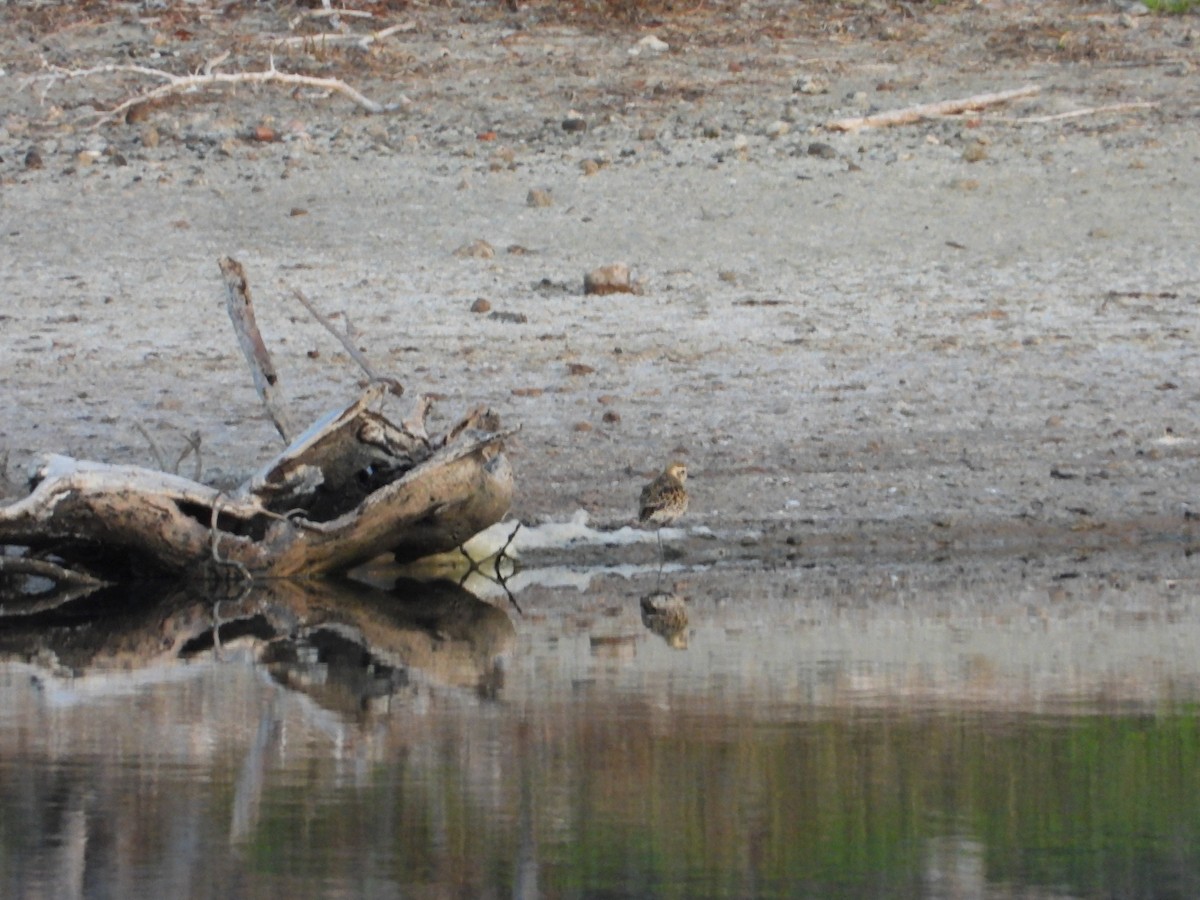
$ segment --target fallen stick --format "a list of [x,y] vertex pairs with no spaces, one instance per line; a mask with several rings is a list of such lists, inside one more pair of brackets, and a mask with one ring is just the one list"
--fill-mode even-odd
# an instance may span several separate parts
[[341,94],[372,114],[391,112],[404,107],[409,102],[406,97],[396,104],[384,105],[370,99],[340,79],[302,75],[276,70],[273,58],[265,71],[228,73],[210,71],[184,76],[179,76],[150,67],[128,64],[107,64],[86,69],[66,69],[51,67],[51,74],[33,78],[47,81],[47,92],[55,80],[81,78],[105,74],[124,73],[135,74],[164,81],[163,85],[127,99],[100,116],[96,124],[102,124],[119,116],[131,108],[173,94],[213,85],[275,83],[324,89]]
[[989,121],[1001,124],[1017,125],[1050,123],[1085,116],[1127,111],[1141,109],[1149,109],[1158,108],[1161,104],[1157,102],[1129,102],[1096,107],[1084,108],[1060,113],[1018,118],[997,118]]
[[270,43],[277,46],[299,46],[319,48],[332,45],[343,44],[355,45],[362,49],[366,49],[372,44],[383,40],[397,33],[415,31],[417,26],[415,22],[408,21],[365,34],[339,33],[325,33],[313,35],[282,36],[266,38]]
[[998,104],[1038,94],[1041,89],[1035,85],[1027,85],[1020,88],[994,93],[982,94],[960,99],[935,102],[861,117],[853,117],[834,120],[825,123],[824,128],[835,131],[855,131],[861,128],[880,127],[908,124],[928,118],[945,116]]
[[240,345],[249,364],[255,386],[272,421],[286,443],[290,442],[296,433],[289,419],[278,383],[278,377],[270,354],[266,347],[256,323],[248,283],[241,264],[229,257],[222,257],[218,262],[224,279],[227,292],[226,306]]

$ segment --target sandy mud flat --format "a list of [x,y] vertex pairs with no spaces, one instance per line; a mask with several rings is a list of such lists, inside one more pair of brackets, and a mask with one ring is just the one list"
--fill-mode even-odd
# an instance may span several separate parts
[[[1141,15],[1104,3],[793,4],[760,2],[696,8],[640,23],[568,17],[550,7],[371,5],[376,18],[344,22],[354,34],[401,26],[366,47],[294,39],[328,27],[284,4],[7,5],[0,30],[0,459],[14,482],[43,451],[154,465],[142,428],[170,453],[201,432],[205,480],[234,483],[278,449],[226,320],[217,258],[228,253],[246,265],[265,332],[298,417],[311,418],[351,397],[360,371],[290,295],[294,287],[352,324],[369,356],[415,393],[434,393],[444,421],[482,401],[524,428],[508,449],[519,481],[514,514],[525,520],[565,519],[581,508],[601,527],[631,520],[640,483],[673,455],[688,460],[693,498],[688,523],[771,556],[1032,551],[1044,546],[1133,549],[1144,542],[1194,541],[1200,459],[1200,177],[1200,88],[1196,16]],[[126,70],[47,80],[52,67],[143,66],[183,76],[226,54],[218,72],[284,71],[339,78],[393,111],[373,116],[343,96],[303,86],[243,85],[171,95],[96,126],[104,112],[158,81]],[[830,120],[1031,85],[1027,98],[953,117],[846,133],[825,127]],[[585,297],[583,273],[614,261],[630,265],[637,291]]]

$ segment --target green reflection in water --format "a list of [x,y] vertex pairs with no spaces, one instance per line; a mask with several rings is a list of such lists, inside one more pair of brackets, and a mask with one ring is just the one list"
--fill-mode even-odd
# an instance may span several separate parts
[[[496,794],[484,798],[465,767],[480,765],[479,748],[447,741],[442,762],[432,769],[409,760],[375,770],[370,785],[316,798],[295,787],[268,792],[249,854],[259,872],[303,872],[335,879],[353,877],[349,863],[372,845],[389,881],[404,885],[511,886],[522,853],[535,855],[538,890],[546,896],[781,896],[969,894],[990,887],[1053,889],[1088,896],[1194,896],[1200,887],[1200,738],[1195,717],[1189,712],[1150,717],[1006,718],[974,714],[862,717],[765,727],[734,721],[577,721],[564,733],[559,726],[501,727],[494,763],[503,770]],[[522,780],[528,799],[522,812]]]

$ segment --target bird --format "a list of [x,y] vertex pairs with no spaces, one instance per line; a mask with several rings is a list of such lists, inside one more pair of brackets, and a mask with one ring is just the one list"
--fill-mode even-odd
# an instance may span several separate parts
[[661,538],[661,528],[676,522],[688,509],[689,497],[685,486],[688,474],[686,465],[678,460],[669,464],[661,474],[643,488],[640,495],[638,520],[640,524],[654,526],[658,540],[660,559],[660,571],[663,559],[663,552]]

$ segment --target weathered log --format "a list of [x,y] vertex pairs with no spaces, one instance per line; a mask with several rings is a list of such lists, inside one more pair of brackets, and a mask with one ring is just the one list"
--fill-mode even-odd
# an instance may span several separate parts
[[346,570],[390,551],[405,560],[452,549],[503,517],[512,499],[512,473],[500,449],[510,431],[474,427],[487,418],[476,413],[451,430],[443,444],[398,438],[408,433],[367,408],[384,388],[369,387],[356,402],[318,422],[238,491],[231,495],[181,477],[139,467],[104,465],[53,455],[39,468],[32,494],[0,510],[0,543],[55,551],[64,561],[85,560],[97,546],[129,554],[151,569],[182,574],[219,564],[238,566],[255,579],[317,575]]
[[[0,509],[0,555],[10,548],[9,559],[33,559],[33,552],[55,556],[56,584],[65,585],[71,572],[118,581],[141,575],[238,575],[237,580],[316,576],[347,570],[389,552],[402,562],[452,550],[505,516],[511,501],[514,478],[501,450],[508,435],[490,409],[476,408],[440,437],[430,438],[425,424],[430,399],[418,397],[410,414],[397,425],[373,407],[403,390],[395,379],[376,377],[354,402],[321,418],[232,494],[162,471],[81,461],[54,454],[37,471],[30,495]],[[246,276],[240,264],[227,257],[220,260],[229,313],[261,397],[282,436],[289,439],[293,433],[272,360],[256,324]],[[8,568],[9,582],[23,577],[29,585],[43,575],[15,564]],[[34,593],[19,586],[9,596]],[[372,374],[361,353],[355,357]]]

